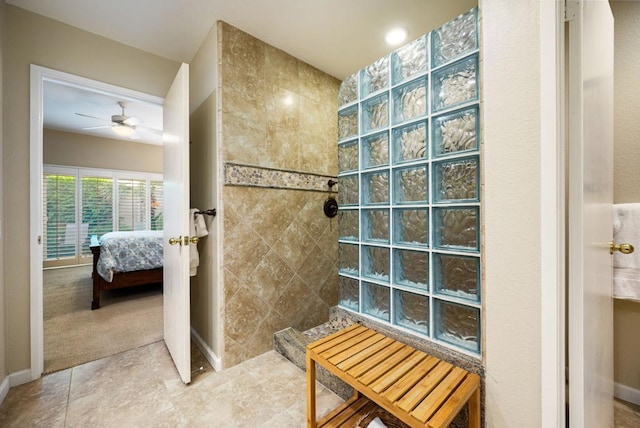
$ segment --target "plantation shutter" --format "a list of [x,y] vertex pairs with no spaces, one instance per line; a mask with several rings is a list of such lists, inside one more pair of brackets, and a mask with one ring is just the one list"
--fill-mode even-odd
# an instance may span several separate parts
[[77,207],[76,174],[66,172],[62,169],[45,170],[43,177],[43,219],[44,223],[43,261],[54,261],[73,258],[77,257],[77,241],[78,234],[76,218]]
[[114,197],[113,181],[113,174],[107,171],[82,171],[81,205],[82,221],[81,230],[83,234],[81,237],[82,257],[92,256],[89,248],[91,235],[96,235],[98,238],[104,234],[114,230],[113,217],[113,203]]
[[163,180],[150,180],[150,220],[151,224],[150,229],[153,230],[163,230]]
[[124,231],[143,230],[148,229],[147,214],[147,204],[146,183],[146,179],[128,179],[118,178],[118,231]]

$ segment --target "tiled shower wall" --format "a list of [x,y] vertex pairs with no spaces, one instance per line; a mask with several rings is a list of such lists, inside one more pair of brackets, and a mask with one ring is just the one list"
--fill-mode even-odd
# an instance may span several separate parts
[[346,79],[339,88],[338,149],[340,190],[339,237],[340,306],[451,347],[475,354],[480,354],[481,311],[480,256],[480,160],[478,46],[478,10],[474,9],[382,58]]
[[328,195],[326,182],[337,175],[337,126],[335,115],[339,81],[287,54],[221,21],[218,30],[221,108],[219,112],[221,133],[221,159],[225,167],[225,184],[222,189],[224,296],[224,366],[229,367],[271,349],[273,332],[290,326],[303,330],[327,321],[330,307],[337,304],[338,290],[337,259],[338,255],[337,219],[330,220],[323,214],[323,204]]

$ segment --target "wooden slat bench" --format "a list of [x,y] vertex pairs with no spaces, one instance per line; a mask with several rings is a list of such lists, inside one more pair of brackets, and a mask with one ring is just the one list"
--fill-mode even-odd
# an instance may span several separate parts
[[[469,428],[480,428],[480,380],[479,376],[357,324],[307,345],[306,354],[307,382],[307,426],[311,428],[322,427],[354,427],[355,423],[374,408],[380,406],[411,427],[447,427],[465,405],[469,403]],[[354,396],[321,420],[316,422],[315,377],[316,363],[325,368],[354,388]]]

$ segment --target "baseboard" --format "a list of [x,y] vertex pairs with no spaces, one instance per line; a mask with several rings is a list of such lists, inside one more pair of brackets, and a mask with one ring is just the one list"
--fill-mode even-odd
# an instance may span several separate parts
[[191,335],[193,340],[196,345],[200,350],[216,372],[221,371],[222,369],[222,363],[221,358],[216,355],[213,351],[200,336],[192,326],[191,331]]
[[10,388],[10,383],[9,376],[6,376],[0,384],[0,405],[2,404],[8,393]]
[[618,383],[614,383],[614,396],[622,400],[632,403],[636,405],[640,405],[640,390],[629,387]]
[[32,370],[28,369],[17,372],[9,374],[10,387],[21,385],[33,381],[31,371]]

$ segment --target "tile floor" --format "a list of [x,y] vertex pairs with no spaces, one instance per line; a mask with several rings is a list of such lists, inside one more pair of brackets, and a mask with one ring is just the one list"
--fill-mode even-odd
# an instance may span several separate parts
[[[0,409],[0,426],[5,427],[214,427],[293,427],[297,428],[306,426],[306,378],[304,373],[275,351],[271,351],[217,374],[198,351],[192,346],[192,384],[184,385],[177,374],[164,343],[160,341],[143,347],[48,375],[36,381],[10,389]],[[318,414],[325,414],[343,401],[330,391],[318,384],[317,389]]]
[[[11,389],[0,408],[0,427],[170,427],[297,428],[306,426],[306,379],[304,373],[275,351],[271,351],[217,374],[196,348],[192,346],[192,384],[184,385],[177,374],[164,343],[160,341],[136,349],[45,376],[39,380]],[[615,428],[640,428],[640,407],[615,400]],[[342,402],[340,398],[317,383],[318,416],[322,416]]]

